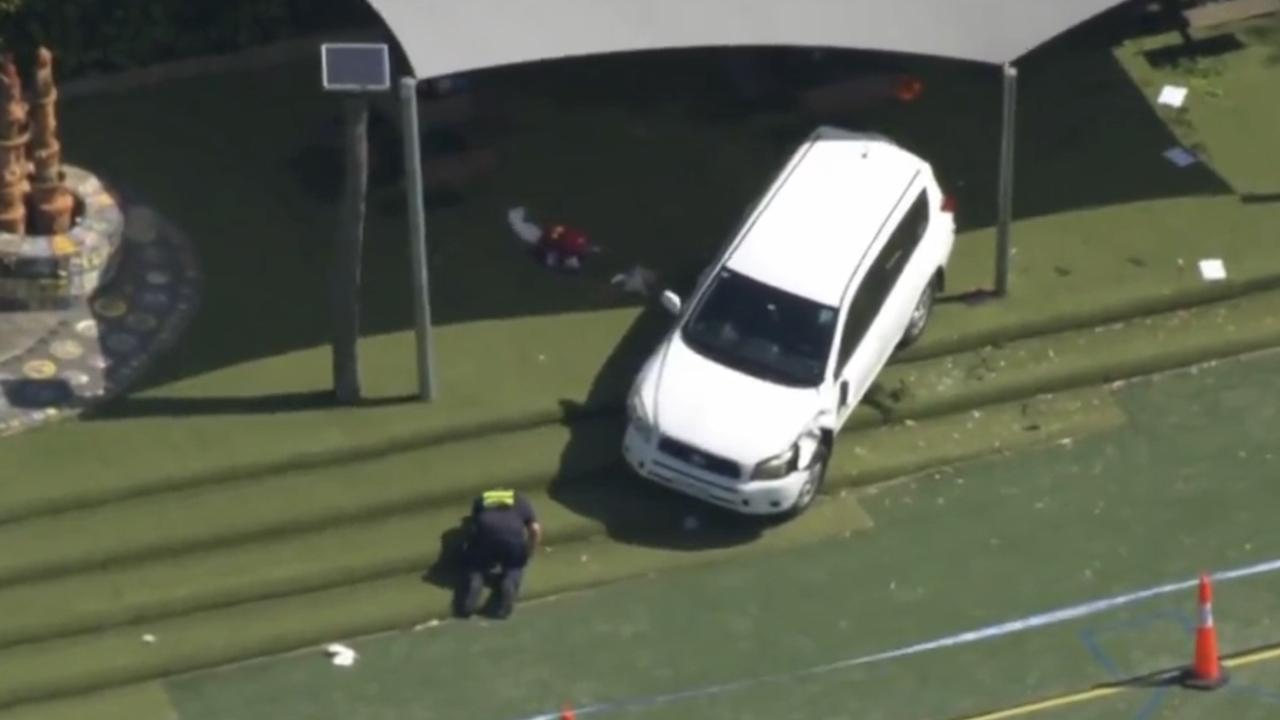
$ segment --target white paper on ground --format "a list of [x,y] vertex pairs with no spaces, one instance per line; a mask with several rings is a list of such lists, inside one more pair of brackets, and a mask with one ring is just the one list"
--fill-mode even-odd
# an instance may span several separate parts
[[342,644],[334,643],[326,647],[326,652],[330,657],[332,663],[336,666],[345,667],[349,667],[353,665],[357,657],[357,653],[351,648]]
[[1202,259],[1199,263],[1199,269],[1204,280],[1209,281],[1218,281],[1226,279],[1227,274],[1223,260],[1219,259]]
[[1175,164],[1178,167],[1186,167],[1197,162],[1198,158],[1193,154],[1184,148],[1180,147],[1175,147],[1168,150],[1163,153],[1164,157]]
[[656,277],[652,271],[642,266],[637,265],[627,272],[615,275],[611,280],[611,284],[621,287],[624,291],[647,296],[655,283]]
[[542,227],[528,220],[526,207],[518,206],[508,210],[507,216],[508,224],[519,239],[526,244],[534,244],[542,237]]
[[1157,103],[1177,108],[1182,106],[1185,101],[1188,91],[1186,87],[1171,85],[1165,85],[1162,89],[1158,97]]

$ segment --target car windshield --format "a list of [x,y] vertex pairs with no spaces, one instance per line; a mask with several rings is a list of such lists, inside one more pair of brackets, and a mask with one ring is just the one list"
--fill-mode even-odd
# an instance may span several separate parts
[[682,329],[682,336],[688,345],[703,356],[736,370],[767,381],[790,386],[815,387],[822,382],[833,338],[837,315],[836,309],[797,296],[729,270],[718,273],[709,290]]

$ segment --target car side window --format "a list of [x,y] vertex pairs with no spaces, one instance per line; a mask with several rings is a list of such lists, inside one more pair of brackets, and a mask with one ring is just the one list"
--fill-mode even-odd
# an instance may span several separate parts
[[856,291],[841,334],[836,366],[837,372],[843,371],[861,341],[871,326],[910,258],[922,239],[929,220],[929,206],[926,193],[921,191],[876,257]]

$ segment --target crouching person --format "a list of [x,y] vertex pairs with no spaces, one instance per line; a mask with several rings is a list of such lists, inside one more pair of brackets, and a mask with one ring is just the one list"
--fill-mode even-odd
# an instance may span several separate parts
[[468,618],[478,610],[487,578],[496,571],[498,581],[492,599],[495,617],[504,618],[511,614],[518,596],[525,569],[541,538],[541,529],[531,504],[523,495],[511,490],[490,490],[475,499],[468,523],[466,545],[464,549],[462,583],[458,590],[458,615]]

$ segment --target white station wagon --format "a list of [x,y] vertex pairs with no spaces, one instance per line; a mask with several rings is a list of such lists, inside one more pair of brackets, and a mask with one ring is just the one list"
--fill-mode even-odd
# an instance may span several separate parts
[[679,319],[636,378],[628,400],[628,424],[621,451],[636,473],[662,485],[742,513],[757,515],[799,514],[809,506],[821,488],[837,433],[896,349],[913,343],[923,332],[955,241],[954,211],[927,162],[880,136],[821,126],[797,150],[718,259],[704,273],[687,303],[668,290],[661,303]]

